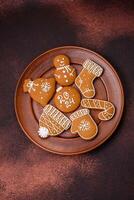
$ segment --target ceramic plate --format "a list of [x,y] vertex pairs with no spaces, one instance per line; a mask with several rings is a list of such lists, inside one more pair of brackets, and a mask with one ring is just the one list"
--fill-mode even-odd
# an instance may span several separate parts
[[[66,47],[61,47],[50,50],[42,54],[31,62],[27,67],[21,76],[19,80],[16,88],[15,97],[15,109],[18,121],[24,133],[28,136],[30,140],[43,149],[54,153],[66,155],[70,155],[83,153],[94,149],[99,146],[110,137],[117,127],[120,121],[123,112],[124,100],[124,96],[122,86],[119,78],[116,72],[112,66],[102,57],[96,53],[90,50],[84,48],[72,46],[64,46]],[[104,71],[101,77],[95,79],[94,84],[96,90],[96,94],[94,98],[111,101],[115,105],[116,111],[115,116],[111,120],[107,121],[100,121],[97,116],[99,112],[95,110],[91,110],[91,114],[94,119],[98,125],[99,130],[98,134],[94,139],[90,141],[86,141],[82,139],[76,134],[71,134],[70,130],[65,131],[59,136],[53,137],[49,137],[46,139],[42,139],[37,135],[38,127],[38,121],[43,109],[40,105],[32,100],[29,95],[23,92],[23,83],[25,79],[30,78],[34,80],[39,77],[51,77],[53,70],[53,66],[52,61],[54,57],[59,54],[65,54],[69,56],[71,60],[71,65],[76,67],[78,74],[82,68],[81,64],[82,64],[84,60],[88,58],[99,64],[103,69]],[[53,98],[50,103],[53,104]]]

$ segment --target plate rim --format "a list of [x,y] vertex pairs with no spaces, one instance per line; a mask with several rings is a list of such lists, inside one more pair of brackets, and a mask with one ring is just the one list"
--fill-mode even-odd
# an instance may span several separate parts
[[[124,93],[124,89],[121,81],[118,75],[118,74],[115,69],[104,57],[97,53],[92,50],[83,47],[70,45],[68,47],[68,45],[66,46],[61,46],[54,48],[48,50],[42,53],[32,60],[25,68],[21,74],[17,82],[14,95],[14,107],[17,120],[22,130],[25,134],[30,140],[31,141],[35,144],[42,149],[55,154],[64,155],[77,155],[92,151],[93,150],[100,146],[108,140],[112,135],[115,131],[121,120],[123,114],[124,106],[124,100],[125,102]],[[119,86],[120,86],[121,94],[121,107],[120,114],[118,118],[118,120],[115,125],[111,132],[103,139],[98,143],[91,148],[89,149],[82,150],[75,152],[61,152],[52,150],[44,147],[37,142],[31,137],[30,136],[25,130],[19,118],[19,116],[17,110],[17,91],[19,87],[20,82],[23,76],[26,72],[31,64],[45,54],[49,53],[56,50],[63,49],[65,48],[71,48],[84,50],[94,54],[101,59],[107,64],[108,64],[111,69],[115,75],[118,80]]]

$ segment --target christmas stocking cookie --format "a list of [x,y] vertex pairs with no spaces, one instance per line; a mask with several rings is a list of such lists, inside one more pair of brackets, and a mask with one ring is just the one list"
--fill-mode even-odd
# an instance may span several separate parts
[[114,105],[110,102],[102,100],[94,99],[82,99],[81,104],[83,107],[91,109],[97,109],[102,110],[99,114],[99,116],[98,114],[99,119],[104,121],[109,120],[113,117],[115,113],[115,109]]
[[103,69],[97,64],[89,59],[87,59],[83,64],[83,68],[82,70],[75,80],[75,83],[78,88],[79,88],[84,97],[88,98],[92,98],[95,94],[95,89],[93,83],[94,79],[97,77],[101,76],[101,75],[103,71]]
[[31,79],[27,79],[24,81],[23,88],[24,92],[28,92],[32,99],[34,100],[43,106],[45,106],[49,101],[52,97],[55,91],[55,79],[53,78],[43,79],[45,78],[39,78],[33,81],[29,80]]
[[49,104],[44,107],[43,112],[40,117],[39,122],[39,132],[38,130],[39,135],[41,138],[45,138],[49,136],[55,136],[60,134],[65,130],[66,130],[70,127],[71,123],[71,121],[62,113],[57,109],[51,105],[50,106]]
[[77,111],[76,111],[72,114],[71,114],[70,118],[72,122],[71,131],[73,133],[78,133],[81,138],[87,140],[93,139],[96,135],[98,131],[98,128],[95,122],[89,113],[89,110],[87,109],[82,109]]

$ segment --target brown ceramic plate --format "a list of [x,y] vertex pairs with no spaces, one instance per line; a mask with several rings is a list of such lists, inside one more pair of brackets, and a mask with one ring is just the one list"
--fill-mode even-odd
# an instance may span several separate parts
[[[102,57],[96,53],[90,50],[84,48],[72,46],[66,46],[53,49],[44,53],[38,57],[30,63],[21,76],[18,82],[15,95],[15,109],[18,121],[21,127],[24,132],[29,138],[31,140],[41,148],[54,153],[66,155],[70,155],[83,153],[94,149],[100,145],[110,137],[117,127],[121,118],[123,112],[124,102],[124,95],[122,86],[119,78],[117,74],[111,65]],[[98,125],[99,129],[99,133],[93,140],[89,141],[82,140],[78,135],[72,135],[69,130],[65,132],[59,136],[55,137],[50,137],[46,139],[42,139],[37,135],[38,127],[38,120],[43,108],[38,104],[31,99],[28,94],[23,93],[23,83],[25,79],[29,78],[34,79],[38,77],[51,77],[53,69],[52,60],[57,54],[64,54],[68,55],[71,59],[71,64],[76,67],[78,73],[81,69],[81,65],[85,59],[89,58],[97,63],[103,67],[104,71],[102,76],[94,81],[94,85],[96,89],[96,94],[95,98],[111,101],[115,106],[116,110],[115,116],[111,120],[104,122],[99,121],[97,116],[99,111],[92,110],[91,114],[95,120]],[[49,103],[53,104],[53,100]]]

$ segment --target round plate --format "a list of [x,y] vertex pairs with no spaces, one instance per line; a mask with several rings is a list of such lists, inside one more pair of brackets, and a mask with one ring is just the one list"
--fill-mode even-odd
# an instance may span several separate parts
[[[30,63],[21,76],[18,82],[15,94],[15,109],[18,121],[22,129],[29,138],[36,144],[40,147],[48,151],[59,154],[68,155],[78,154],[86,152],[96,148],[100,145],[110,137],[117,127],[121,118],[123,110],[124,104],[124,95],[122,86],[119,78],[117,74],[111,65],[102,57],[96,53],[90,50],[84,48],[72,46],[64,46],[66,47],[61,47],[50,50],[44,53],[38,57]],[[23,83],[25,79],[30,78],[34,80],[39,77],[51,77],[53,70],[52,59],[59,54],[65,54],[69,56],[71,60],[71,65],[75,67],[78,73],[82,67],[81,65],[85,59],[89,58],[100,65],[104,69],[103,73],[101,77],[95,79],[94,84],[96,90],[96,94],[94,98],[111,101],[115,105],[116,111],[115,116],[111,120],[107,121],[99,121],[98,116],[99,111],[91,110],[91,114],[94,119],[98,125],[99,130],[98,135],[94,139],[90,141],[86,141],[82,139],[77,135],[71,134],[70,130],[66,131],[59,136],[55,137],[49,137],[46,139],[42,139],[37,135],[38,127],[38,121],[43,109],[40,105],[32,100],[29,95],[23,92]],[[53,104],[53,98],[50,103]]]

